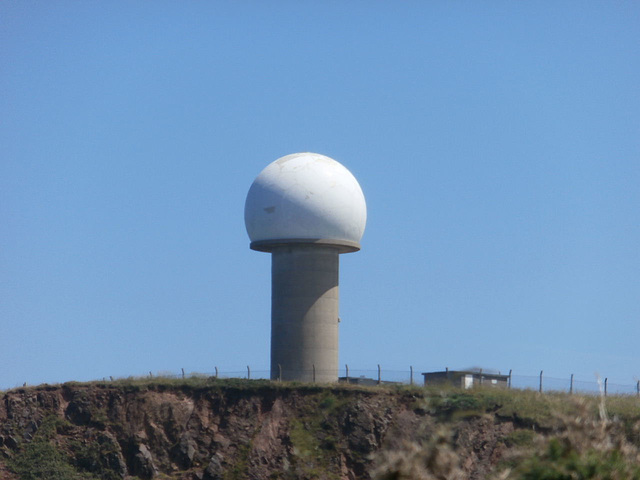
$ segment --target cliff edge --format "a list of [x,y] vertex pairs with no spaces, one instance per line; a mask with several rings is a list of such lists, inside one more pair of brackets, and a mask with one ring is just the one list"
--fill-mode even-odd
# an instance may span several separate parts
[[[176,480],[291,479],[446,478],[473,479],[491,478],[501,472],[505,479],[518,456],[548,442],[551,435],[561,436],[575,430],[562,416],[581,416],[597,423],[597,399],[575,401],[564,395],[539,395],[532,392],[435,390],[412,387],[382,387],[324,386],[253,381],[207,379],[172,381],[149,381],[138,380],[21,388],[0,394],[0,478],[9,480],[36,479],[172,479]],[[632,398],[607,406],[625,417],[606,435],[635,449],[640,434],[636,430],[640,416],[638,401]],[[410,462],[420,463],[412,478]]]

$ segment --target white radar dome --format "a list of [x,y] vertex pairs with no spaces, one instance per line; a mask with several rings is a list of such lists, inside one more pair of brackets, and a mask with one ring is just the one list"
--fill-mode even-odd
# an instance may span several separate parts
[[313,153],[297,153],[282,157],[267,166],[257,177],[251,186],[245,202],[245,225],[251,241],[251,248],[262,251],[271,251],[275,246],[293,243],[314,243],[336,245],[342,252],[357,251],[366,225],[366,205],[363,193],[356,179],[343,165],[328,157]]

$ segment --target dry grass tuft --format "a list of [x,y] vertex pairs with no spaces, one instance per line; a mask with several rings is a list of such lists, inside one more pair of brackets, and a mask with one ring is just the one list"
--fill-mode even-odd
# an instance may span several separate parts
[[441,429],[434,435],[430,441],[424,444],[406,443],[403,449],[385,453],[380,465],[375,471],[373,475],[374,480],[462,480],[466,478],[460,467],[460,460],[458,455],[451,447],[452,443],[451,434]]

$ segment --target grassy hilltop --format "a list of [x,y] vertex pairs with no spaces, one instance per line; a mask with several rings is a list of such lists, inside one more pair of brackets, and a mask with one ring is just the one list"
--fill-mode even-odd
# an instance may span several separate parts
[[204,378],[173,379],[153,378],[29,387],[0,393],[0,478],[8,480],[141,479],[203,480],[262,479],[557,479],[640,479],[640,399],[636,397],[599,397],[481,388],[466,391],[450,388],[326,385]]

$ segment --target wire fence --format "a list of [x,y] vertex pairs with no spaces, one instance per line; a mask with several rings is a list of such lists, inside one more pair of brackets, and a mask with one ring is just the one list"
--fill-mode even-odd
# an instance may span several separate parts
[[[548,376],[542,371],[536,375],[526,375],[514,374],[511,369],[507,374],[491,371],[483,372],[480,368],[470,370],[450,371],[458,375],[464,374],[471,375],[477,380],[474,384],[492,385],[491,379],[498,378],[502,381],[496,385],[510,388],[543,392],[558,392],[588,394],[621,395],[631,395],[640,396],[640,380],[627,384],[609,382],[607,377],[588,380],[575,378],[574,374],[569,374],[564,378]],[[406,370],[383,369],[379,364],[376,369],[353,369],[346,365],[338,371],[339,381],[366,385],[385,384],[425,385],[429,383],[423,374],[434,370],[410,368]],[[185,373],[184,368],[177,372],[166,371],[155,373],[149,371],[149,377],[176,378],[202,377],[246,379],[258,379],[267,380],[271,379],[271,371],[264,369],[254,370],[248,366],[243,369],[220,370],[214,366],[214,371],[205,373]],[[314,368],[308,372],[298,372],[298,378],[304,378],[311,383],[329,372],[318,371]],[[283,379],[276,373],[276,381]],[[445,369],[444,373],[449,373],[449,369]]]

